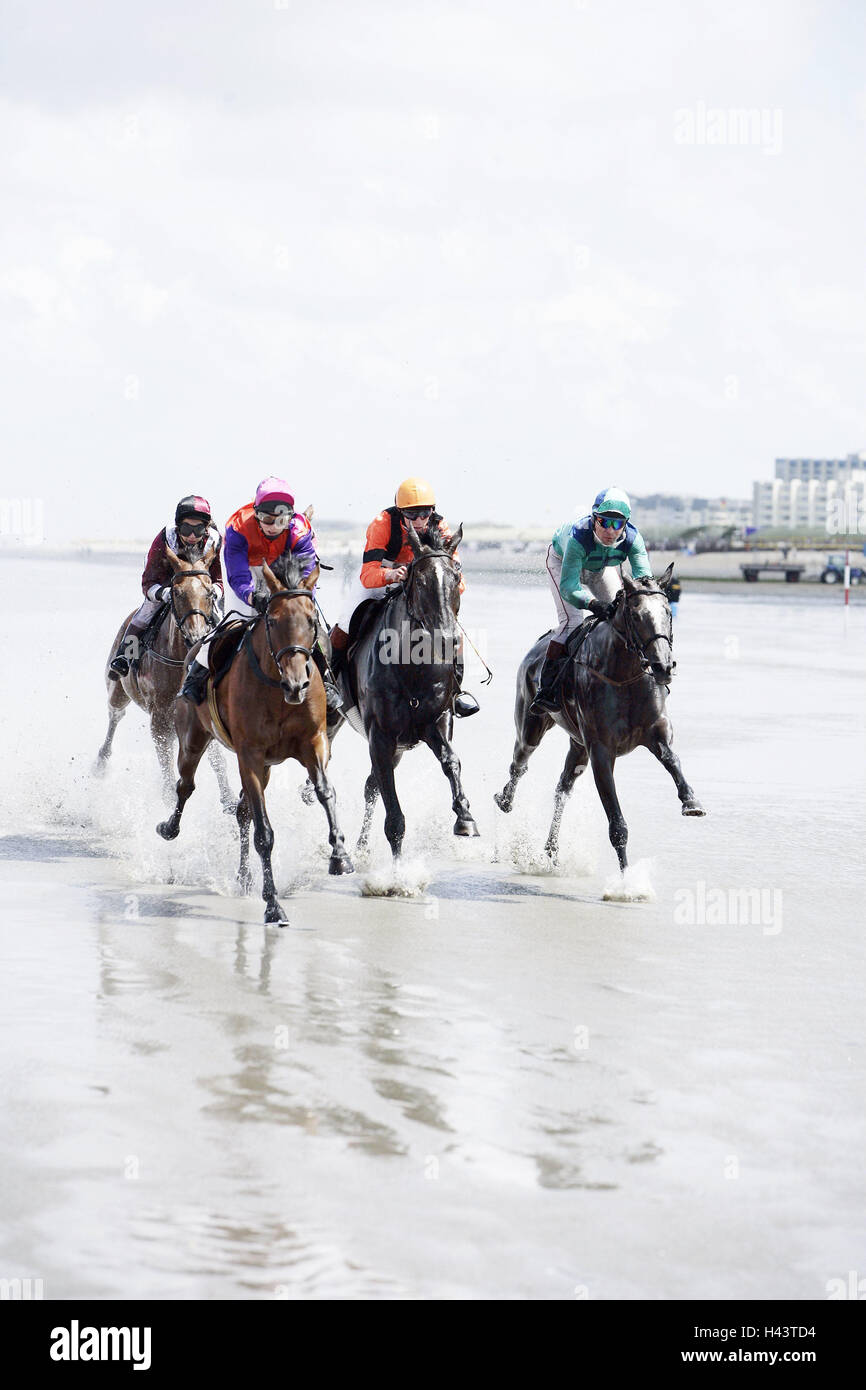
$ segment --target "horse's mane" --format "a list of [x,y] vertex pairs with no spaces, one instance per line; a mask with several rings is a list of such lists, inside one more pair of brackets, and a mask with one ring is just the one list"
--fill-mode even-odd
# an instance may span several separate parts
[[288,589],[300,588],[304,577],[303,568],[303,562],[300,558],[288,551],[284,551],[281,555],[276,558],[270,567],[274,575],[281,584]]

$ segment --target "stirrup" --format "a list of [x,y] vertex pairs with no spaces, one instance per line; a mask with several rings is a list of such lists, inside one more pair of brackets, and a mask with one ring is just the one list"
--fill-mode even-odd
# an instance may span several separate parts
[[323,683],[326,696],[326,705],[328,710],[342,710],[344,706],[343,698],[338,687],[332,678],[323,677]]
[[128,675],[130,670],[130,665],[126,656],[118,654],[111,662],[108,669],[109,679],[118,680],[122,677]]
[[542,711],[556,713],[561,710],[561,699],[558,687],[552,690],[538,690],[529,707],[529,713]]
[[460,691],[454,698],[453,707],[454,713],[456,717],[463,718],[469,717],[479,712],[480,707],[475,697],[467,692]]
[[188,670],[186,678],[178,695],[197,706],[205,700],[207,682],[209,675],[208,669],[200,665],[197,661],[193,661]]

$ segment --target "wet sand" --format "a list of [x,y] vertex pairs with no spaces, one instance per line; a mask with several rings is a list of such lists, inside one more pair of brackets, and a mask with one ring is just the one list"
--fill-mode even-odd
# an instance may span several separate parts
[[[513,676],[520,655],[550,620],[545,592],[473,578],[462,614],[497,672],[487,689],[468,671],[484,712],[457,730],[465,783],[483,837],[466,843],[452,837],[447,784],[426,749],[405,756],[397,780],[409,824],[401,897],[376,895],[392,879],[378,812],[372,862],[345,880],[327,878],[324,814],[299,801],[300,768],[277,769],[269,792],[278,883],[293,922],[285,932],[263,927],[261,898],[234,897],[235,827],[220,814],[212,772],[204,766],[178,841],[166,846],[152,830],[163,811],[155,761],[138,711],[119,726],[110,775],[94,783],[89,769],[104,732],[103,651],[136,589],[133,566],[67,565],[63,624],[48,619],[58,596],[54,564],[15,562],[31,605],[2,617],[5,646],[25,658],[38,619],[45,637],[25,666],[7,660],[0,681],[6,779],[0,849],[3,1050],[0,1275],[43,1279],[46,1298],[825,1298],[827,1281],[863,1266],[862,821],[866,620],[817,602],[688,591],[676,625],[678,672],[670,706],[684,768],[709,810],[706,820],[684,820],[667,774],[640,750],[618,765],[617,780],[630,831],[632,901],[604,901],[616,865],[591,779],[579,780],[564,821],[562,865],[549,873],[541,854],[565,741],[555,730],[540,749],[507,818],[491,802],[511,759]],[[357,835],[366,765],[364,743],[348,730],[336,741],[332,771],[347,835]],[[733,920],[732,897],[752,893],[748,920]]]

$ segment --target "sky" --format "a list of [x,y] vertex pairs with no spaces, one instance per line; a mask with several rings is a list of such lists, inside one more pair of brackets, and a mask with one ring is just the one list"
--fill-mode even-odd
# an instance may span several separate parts
[[187,492],[207,495],[221,524],[269,473],[287,478],[300,505],[365,525],[409,474],[428,478],[449,521],[554,524],[585,511],[601,486],[746,498],[779,456],[839,457],[865,448],[864,164],[866,5],[829,0],[461,0],[151,0],[136,7],[109,0],[2,0],[0,56],[0,499],[40,499],[46,540],[152,537]]

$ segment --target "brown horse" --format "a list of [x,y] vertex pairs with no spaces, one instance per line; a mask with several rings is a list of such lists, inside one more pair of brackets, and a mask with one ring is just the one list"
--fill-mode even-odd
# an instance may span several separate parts
[[[214,590],[209,570],[216,548],[211,545],[201,557],[179,555],[167,546],[166,555],[172,570],[170,612],[159,625],[151,644],[139,649],[138,638],[128,638],[127,643],[135,644],[128,674],[117,680],[109,679],[108,666],[123,639],[132,614],[127,615],[114,640],[106,663],[105,677],[108,694],[109,724],[105,740],[99,751],[94,769],[96,775],[104,774],[111,755],[114,733],[131,700],[150,716],[151,734],[157,754],[167,795],[173,791],[172,766],[172,747],[174,736],[174,703],[183,678],[186,654],[215,626],[218,616],[218,592]],[[221,800],[225,810],[234,811],[234,801],[226,776],[224,760],[220,748],[214,747],[210,760],[218,780]]]
[[312,648],[317,636],[317,620],[312,591],[319,574],[318,566],[303,579],[297,559],[282,555],[273,568],[263,564],[263,577],[268,593],[263,614],[249,626],[224,678],[199,707],[178,699],[175,722],[179,740],[177,802],[171,817],[155,828],[168,841],[178,836],[183,808],[195,788],[194,775],[202,754],[216,736],[237,754],[242,787],[236,813],[240,832],[239,882],[245,892],[250,892],[249,827],[254,822],[254,844],[262,862],[266,923],[284,925],[289,921],[276,896],[271,864],[274,835],[268,818],[264,795],[272,766],[293,758],[303,765],[329,820],[330,874],[345,874],[354,872],[337,820],[335,795],[326,774],[330,748],[326,727],[326,700],[322,679],[313,662]]

